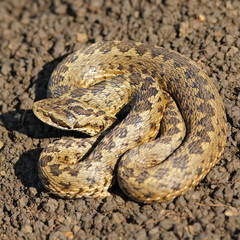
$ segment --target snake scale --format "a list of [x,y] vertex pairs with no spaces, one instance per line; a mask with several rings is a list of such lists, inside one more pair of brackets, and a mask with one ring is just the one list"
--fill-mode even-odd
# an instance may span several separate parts
[[[217,90],[208,76],[190,59],[176,52],[152,45],[133,42],[109,41],[90,45],[68,55],[54,70],[49,81],[48,90],[48,98],[35,102],[33,108],[35,115],[44,122],[52,126],[62,129],[81,131],[93,137],[86,138],[63,138],[48,145],[41,153],[39,163],[39,175],[44,186],[52,193],[59,196],[68,198],[95,197],[103,198],[109,195],[108,189],[116,179],[124,193],[135,201],[148,203],[168,201],[183,193],[200,182],[214,165],[220,160],[226,143],[227,125],[224,107]],[[129,108],[125,118],[119,120],[118,113]]]

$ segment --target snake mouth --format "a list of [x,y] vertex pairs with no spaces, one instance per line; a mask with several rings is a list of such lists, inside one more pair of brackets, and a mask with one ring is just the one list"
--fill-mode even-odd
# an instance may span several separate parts
[[55,117],[54,115],[50,113],[51,114],[45,113],[47,114],[43,114],[50,119],[52,123],[56,124],[57,126],[61,126],[62,128],[71,130],[72,129],[71,126],[70,127],[67,123],[60,119]]

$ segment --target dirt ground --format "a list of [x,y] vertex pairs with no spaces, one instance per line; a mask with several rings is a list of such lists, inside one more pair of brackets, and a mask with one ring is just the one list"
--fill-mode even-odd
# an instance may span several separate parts
[[[40,0],[36,1],[26,0],[1,0],[0,5],[0,36],[1,40],[0,51],[0,140],[3,146],[0,156],[0,239],[135,239],[139,240],[176,239],[212,239],[240,239],[240,153],[238,149],[240,140],[240,66],[240,0],[155,0],[82,0],[78,1],[62,0]],[[175,50],[190,57],[203,67],[216,84],[225,104],[229,126],[228,142],[222,159],[199,185],[186,194],[166,203],[146,205],[133,202],[122,194],[118,187],[113,187],[111,196],[103,200],[95,199],[64,200],[50,196],[39,182],[37,174],[37,164],[40,152],[50,141],[69,134],[50,127],[40,122],[34,115],[31,109],[34,101],[46,97],[46,88],[49,77],[57,63],[68,53],[84,45],[105,40],[124,40],[122,39],[151,43]]]

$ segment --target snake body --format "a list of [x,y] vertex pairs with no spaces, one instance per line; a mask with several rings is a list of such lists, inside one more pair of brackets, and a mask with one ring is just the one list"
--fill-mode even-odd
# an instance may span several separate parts
[[[94,44],[83,48],[69,55],[56,67],[51,76],[48,88],[48,98],[35,103],[33,109],[36,116],[45,123],[63,129],[81,131],[94,137],[80,139],[76,138],[63,138],[48,145],[41,154],[39,162],[39,175],[45,187],[51,192],[59,196],[69,198],[92,197],[105,197],[109,195],[108,190],[115,178],[124,192],[131,198],[139,202],[160,202],[167,201],[183,193],[201,181],[209,171],[220,159],[226,143],[227,128],[226,117],[223,104],[216,88],[210,79],[192,60],[173,51],[169,51],[160,47],[141,43],[112,41]],[[122,121],[118,121],[116,114],[127,106],[131,109]]]

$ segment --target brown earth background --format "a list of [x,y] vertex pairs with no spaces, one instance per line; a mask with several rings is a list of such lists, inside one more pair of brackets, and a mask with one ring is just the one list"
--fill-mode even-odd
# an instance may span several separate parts
[[[62,0],[40,0],[36,1],[26,0],[0,0],[0,9],[0,141],[3,146],[0,157],[0,239],[135,239],[139,240],[176,239],[240,239],[240,163],[239,158],[240,120],[240,4],[240,0],[164,0],[160,1],[122,0],[82,0],[78,1]],[[223,158],[199,185],[186,194],[166,203],[149,205],[139,204],[132,201],[122,194],[118,187],[112,188],[112,195],[105,199],[90,199],[64,200],[49,195],[39,182],[37,174],[37,162],[42,149],[55,139],[70,134],[42,124],[33,114],[31,109],[34,101],[46,97],[47,81],[56,64],[67,54],[80,47],[104,40],[130,40],[152,43],[166,48],[175,50],[190,57],[202,66],[216,84],[225,104],[229,126],[228,141]]]

